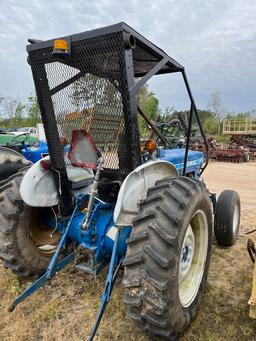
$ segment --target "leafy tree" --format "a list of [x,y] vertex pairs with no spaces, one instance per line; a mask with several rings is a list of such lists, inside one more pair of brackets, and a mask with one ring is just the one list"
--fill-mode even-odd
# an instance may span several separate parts
[[4,99],[3,95],[2,97],[1,95],[0,93],[0,121],[1,127],[3,125],[2,121],[3,123],[3,117],[2,113],[1,104]]
[[28,102],[25,107],[27,111],[27,115],[26,124],[28,126],[36,126],[37,123],[41,122],[40,109],[38,104],[36,95],[32,95],[32,93],[28,98]]
[[202,124],[203,129],[206,135],[206,136],[213,135],[218,135],[220,132],[221,131],[218,118],[216,114],[213,111],[204,109],[205,110],[200,110],[199,108],[198,112],[199,118]]
[[208,117],[202,122],[204,133],[205,131],[206,136],[212,135],[216,135],[216,134],[220,135],[219,130],[220,129],[219,122],[215,117]]
[[139,105],[142,109],[148,116],[151,120],[155,120],[159,111],[159,101],[154,93],[148,89],[148,85],[145,85],[141,87],[138,93],[138,103]]
[[16,127],[18,127],[17,128],[22,126],[24,122],[24,111],[26,107],[22,102],[19,102],[16,107],[15,113],[12,119],[11,120],[11,126]]
[[16,109],[20,101],[16,98],[10,96],[6,96],[8,97],[1,98],[1,110],[2,116],[10,121],[14,118],[16,111]]
[[23,126],[35,126],[41,120],[40,116],[40,112],[36,96],[34,95],[30,95],[27,100],[27,103],[21,102],[18,98],[14,98],[10,96],[4,97],[0,96],[0,116],[1,120],[0,125],[3,127],[7,127],[12,129],[15,128],[19,128]]
[[151,120],[155,120],[157,116],[158,111],[159,101],[152,92],[151,94],[150,92],[150,97],[149,95],[144,105],[144,109],[148,116]]
[[247,111],[249,112],[245,112],[235,113],[236,112],[231,113],[227,113],[226,117],[224,118],[229,119],[239,119],[252,118],[253,116],[253,111]]
[[73,92],[71,96],[72,100],[72,103],[75,107],[75,111],[80,111],[86,108],[87,109],[94,107],[97,105],[103,105],[114,106],[116,107],[121,106],[121,97],[119,93],[113,84],[109,81],[103,78],[98,77],[88,73],[83,77],[82,77],[73,84]]
[[[1,93],[0,96],[0,107],[2,102],[3,102],[4,98],[4,96],[1,96]],[[0,111],[0,113],[0,118],[2,115]]]
[[[151,120],[156,121],[160,112],[159,107],[159,101],[154,93],[148,89],[148,85],[143,85],[140,89],[138,93],[138,104],[142,109],[148,117]],[[138,120],[139,128],[141,134],[146,134],[150,131],[149,130],[148,126],[144,120],[141,116],[138,116]]]
[[6,97],[0,96],[0,108],[1,112],[0,116],[1,118],[1,125],[2,127],[17,128],[23,125],[25,112],[24,113],[25,105],[17,98],[16,98],[9,96]]
[[221,133],[221,125],[223,113],[224,110],[223,109],[220,96],[220,92],[218,91],[211,95],[208,107],[216,116],[218,120],[218,133],[219,137]]

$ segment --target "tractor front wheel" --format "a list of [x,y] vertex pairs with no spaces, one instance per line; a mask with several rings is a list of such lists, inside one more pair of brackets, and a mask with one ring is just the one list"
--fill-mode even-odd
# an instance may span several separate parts
[[158,181],[154,187],[148,190],[147,198],[141,202],[138,216],[134,219],[132,232],[127,242],[127,254],[124,263],[124,282],[125,290],[124,301],[128,309],[128,316],[142,329],[148,331],[154,335],[161,336],[169,340],[176,340],[186,329],[198,310],[206,282],[210,260],[212,237],[212,209],[208,192],[202,182],[186,177],[169,178]]
[[4,266],[11,269],[14,273],[21,277],[30,277],[42,273],[48,265],[50,258],[55,250],[59,237],[59,232],[55,231],[53,226],[47,221],[54,221],[54,217],[50,220],[50,215],[54,215],[50,208],[32,208],[26,205],[22,200],[19,191],[21,181],[27,169],[25,169],[9,177],[8,181],[3,181],[0,185],[0,257],[4,262]]

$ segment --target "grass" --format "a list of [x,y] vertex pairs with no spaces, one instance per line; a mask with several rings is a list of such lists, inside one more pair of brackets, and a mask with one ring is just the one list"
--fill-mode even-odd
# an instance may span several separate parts
[[[12,313],[8,313],[6,308],[13,298],[23,290],[29,282],[20,284],[14,275],[2,267],[0,271],[0,307],[1,311],[0,322],[0,340],[7,341],[39,341],[64,341],[72,339],[71,341],[86,340],[95,319],[100,302],[100,298],[104,285],[104,272],[97,280],[70,268],[59,273],[52,281],[23,303]],[[247,303],[250,295],[253,266],[246,252],[246,237],[240,237],[237,244],[230,249],[215,247],[213,254],[206,292],[199,311],[195,319],[180,341],[227,341],[246,340],[251,341],[255,340],[256,330],[256,322],[248,318],[248,308]],[[153,340],[136,328],[126,317],[126,313],[122,301],[122,284],[118,283],[113,291],[112,298],[95,340],[111,340],[144,341]]]

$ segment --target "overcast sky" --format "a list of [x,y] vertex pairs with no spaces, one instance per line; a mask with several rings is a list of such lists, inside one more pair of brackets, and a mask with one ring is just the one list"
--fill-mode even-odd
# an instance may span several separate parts
[[[27,38],[31,37],[45,40],[92,29],[124,21],[164,50],[185,67],[198,108],[206,108],[212,93],[219,91],[224,109],[231,111],[242,111],[256,108],[256,0],[175,0],[159,0],[155,1],[139,0],[43,0],[0,0],[0,94],[26,98],[34,89],[31,72],[26,60],[26,53],[25,49]],[[160,76],[149,85],[161,100],[161,107],[174,106],[178,109],[186,108],[187,104],[182,85],[179,79]]]

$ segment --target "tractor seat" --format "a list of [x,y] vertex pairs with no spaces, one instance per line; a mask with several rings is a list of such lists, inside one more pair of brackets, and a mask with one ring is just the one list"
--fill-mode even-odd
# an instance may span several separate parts
[[77,189],[88,186],[92,184],[94,180],[94,175],[92,170],[90,169],[74,168],[76,167],[71,166],[67,166],[67,171],[68,179],[71,181],[72,189]]

